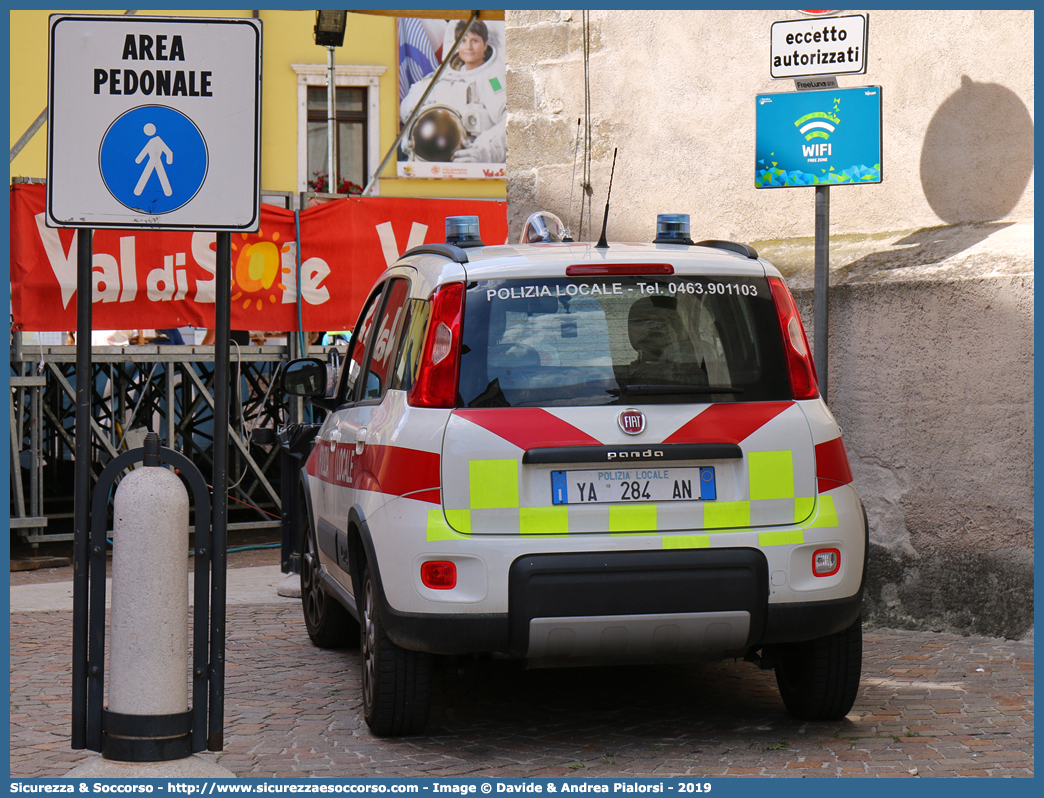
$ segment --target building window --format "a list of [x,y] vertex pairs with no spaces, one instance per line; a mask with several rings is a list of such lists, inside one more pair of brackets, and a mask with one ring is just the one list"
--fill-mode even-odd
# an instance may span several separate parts
[[[341,177],[364,187],[376,170],[381,158],[379,134],[379,83],[387,68],[380,66],[337,65],[335,69],[336,102],[335,106],[337,159]],[[328,72],[325,64],[293,64],[292,68],[298,77],[297,191],[308,191],[307,184],[316,171],[327,173],[327,88]]]
[[[366,133],[367,113],[366,102],[367,88],[337,87],[334,112],[336,129],[335,151],[334,157],[338,165],[338,176],[362,187],[368,180],[366,155],[367,151]],[[328,99],[326,87],[309,86],[307,90],[307,173],[310,181],[317,172],[325,175],[329,172],[328,121]]]

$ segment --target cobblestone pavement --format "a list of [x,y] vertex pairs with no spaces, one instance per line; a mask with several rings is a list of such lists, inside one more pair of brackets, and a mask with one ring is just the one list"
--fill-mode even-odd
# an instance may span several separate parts
[[[296,601],[229,606],[224,751],[211,757],[240,777],[472,777],[691,777],[748,776],[843,777],[1033,776],[1033,643],[918,632],[874,629],[865,631],[863,684],[851,716],[840,722],[807,723],[791,719],[784,711],[771,674],[743,661],[711,665],[525,671],[517,661],[444,661],[437,675],[430,723],[424,738],[376,739],[362,722],[358,651],[324,651],[310,645]],[[11,615],[11,777],[60,776],[94,753],[69,749],[71,612],[30,612]]]

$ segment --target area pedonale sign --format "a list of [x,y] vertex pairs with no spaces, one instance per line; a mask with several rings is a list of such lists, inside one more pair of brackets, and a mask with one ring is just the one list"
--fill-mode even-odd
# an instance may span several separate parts
[[241,19],[83,16],[57,14],[50,17],[49,37],[47,225],[54,227],[187,229],[217,231],[256,230],[260,214],[261,25],[257,19]]
[[868,18],[864,15],[848,15],[843,16],[780,21],[771,24],[770,74],[773,79],[789,79],[803,77],[865,74],[868,28]]

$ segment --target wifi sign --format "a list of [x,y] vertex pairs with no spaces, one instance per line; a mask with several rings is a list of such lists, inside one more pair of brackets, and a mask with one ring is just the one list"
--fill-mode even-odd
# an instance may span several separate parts
[[[829,139],[830,134],[834,132],[840,121],[836,115],[825,112],[817,111],[805,115],[796,120],[794,124],[808,142],[818,138]],[[809,145],[802,145],[803,156],[807,158],[823,158],[832,155],[832,146],[829,142]]]
[[815,138],[828,139],[830,134],[834,132],[840,121],[837,116],[824,112],[813,112],[799,118],[794,123],[809,142]]
[[755,97],[757,125],[755,156],[755,188],[774,188],[836,184],[881,183],[881,90],[878,85],[846,89],[834,87],[827,90],[762,94]]

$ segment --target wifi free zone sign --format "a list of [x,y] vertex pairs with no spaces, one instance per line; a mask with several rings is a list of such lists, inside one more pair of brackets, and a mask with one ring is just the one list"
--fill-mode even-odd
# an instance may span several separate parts
[[775,188],[817,185],[879,184],[882,180],[881,159],[881,87],[871,86],[820,91],[761,94],[756,96],[756,145],[755,188]]

